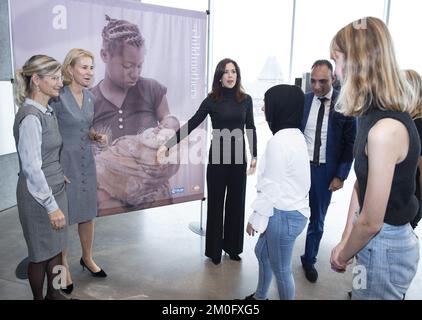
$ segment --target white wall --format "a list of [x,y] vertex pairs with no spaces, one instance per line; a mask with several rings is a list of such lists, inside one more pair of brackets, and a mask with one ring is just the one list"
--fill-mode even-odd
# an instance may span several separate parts
[[398,61],[402,69],[413,69],[422,74],[422,43],[421,39],[422,31],[422,1],[418,0],[392,0],[391,4],[389,24],[389,28],[391,32],[395,46]]
[[13,95],[12,83],[4,81],[0,81],[0,155],[16,152],[13,134],[14,108]]

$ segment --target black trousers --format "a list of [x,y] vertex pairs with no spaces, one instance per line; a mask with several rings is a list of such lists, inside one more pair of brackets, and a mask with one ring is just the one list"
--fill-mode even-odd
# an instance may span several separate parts
[[222,250],[232,255],[239,254],[243,251],[245,205],[246,177],[246,164],[208,164],[207,173],[208,200],[207,207],[206,242],[205,255],[213,259],[217,259],[221,258]]

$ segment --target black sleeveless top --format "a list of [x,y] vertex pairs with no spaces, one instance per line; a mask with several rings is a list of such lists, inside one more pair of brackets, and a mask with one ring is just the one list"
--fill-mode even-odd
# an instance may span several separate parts
[[365,147],[367,143],[368,134],[371,128],[380,120],[384,118],[391,118],[400,121],[407,128],[409,136],[409,149],[406,158],[400,163],[396,165],[393,178],[391,190],[384,219],[385,223],[398,226],[403,225],[412,221],[416,215],[418,210],[418,202],[415,193],[416,185],[415,178],[421,147],[416,127],[409,114],[405,112],[401,112],[374,110],[359,118],[358,131],[354,146],[354,152],[355,162],[354,167],[358,183],[359,191],[358,195],[360,208],[362,208],[366,192],[368,173],[368,159],[365,153]]

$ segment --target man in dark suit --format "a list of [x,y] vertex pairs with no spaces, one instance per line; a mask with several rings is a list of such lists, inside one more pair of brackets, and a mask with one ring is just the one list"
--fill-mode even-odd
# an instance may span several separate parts
[[309,195],[309,200],[311,211],[311,215],[307,231],[305,252],[301,257],[302,265],[304,269],[306,278],[311,282],[317,282],[318,274],[315,265],[321,239],[323,234],[324,222],[326,214],[333,192],[341,189],[349,173],[353,159],[353,146],[356,133],[356,120],[351,117],[346,117],[334,110],[335,102],[339,92],[333,89],[333,66],[328,60],[318,60],[313,64],[311,74],[311,84],[312,92],[307,93],[305,97],[304,117],[302,123],[302,129],[307,143],[311,169],[311,187]]

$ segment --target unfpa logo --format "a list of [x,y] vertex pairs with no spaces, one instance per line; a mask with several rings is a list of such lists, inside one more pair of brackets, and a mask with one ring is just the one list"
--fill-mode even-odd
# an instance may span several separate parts
[[175,187],[177,188],[173,188],[171,191],[172,196],[174,194],[184,193],[185,191],[184,187]]

